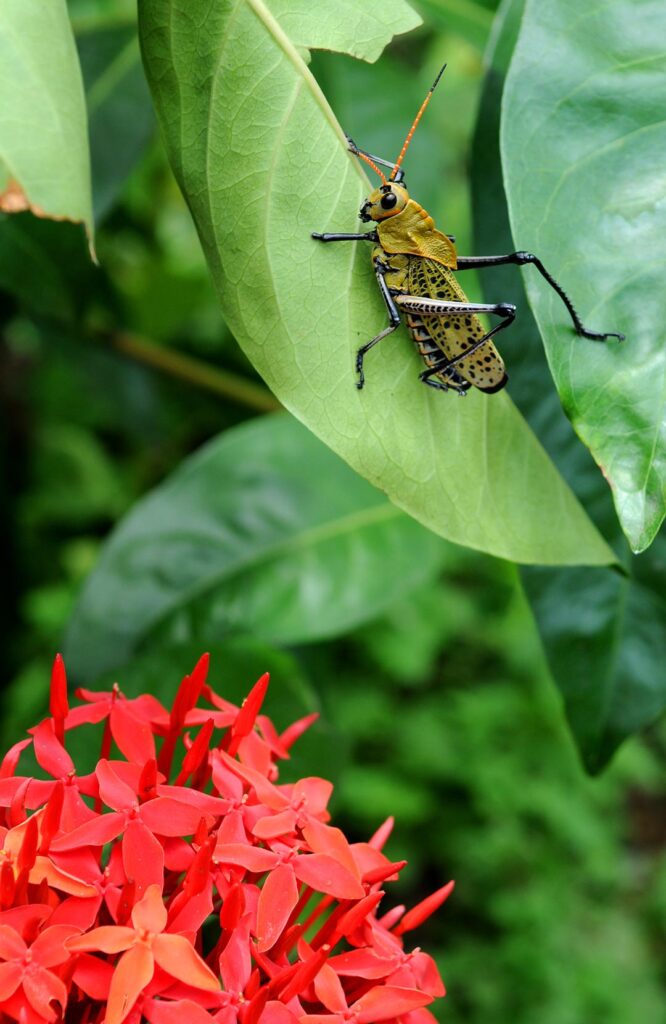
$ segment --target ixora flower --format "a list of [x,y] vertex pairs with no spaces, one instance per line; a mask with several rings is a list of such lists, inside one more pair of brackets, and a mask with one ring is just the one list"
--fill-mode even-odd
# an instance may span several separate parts
[[[181,683],[170,711],[149,694],[128,700],[116,686],[108,693],[77,691],[83,703],[70,709],[63,661],[58,655],[52,672],[50,714],[3,757],[0,775],[0,1022],[84,1024],[208,1024],[371,1024],[394,1021],[404,1024],[433,1024],[426,1006],[445,991],[434,961],[419,949],[405,950],[403,937],[437,909],[452,891],[452,881],[410,910],[398,907],[380,913],[385,884],[395,880],[406,862],[390,862],[382,851],[393,822],[385,822],[368,842],[352,843],[329,820],[330,783],[315,776],[280,785],[277,764],[316,716],[307,716],[280,734],[261,710],[269,677],[259,679],[240,708],[222,698],[207,684],[207,655]],[[99,760],[93,773],[80,775],[66,747],[71,730],[103,723]],[[30,747],[44,778],[20,775],[20,758]]]

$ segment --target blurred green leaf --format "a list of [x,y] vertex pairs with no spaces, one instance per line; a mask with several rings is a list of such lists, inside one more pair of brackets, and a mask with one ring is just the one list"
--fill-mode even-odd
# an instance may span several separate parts
[[110,210],[128,175],[140,157],[153,134],[155,125],[151,99],[141,64],[136,25],[118,25],[113,22],[77,33],[77,43],[87,100],[92,168],[94,216],[97,222]]
[[90,298],[99,282],[100,270],[92,262],[84,233],[78,225],[35,217],[28,212],[0,215],[0,288],[12,295],[21,310],[41,321],[47,320],[60,323],[70,330],[81,309]]
[[445,581],[430,581],[393,605],[381,619],[374,623],[371,629],[363,630],[359,639],[380,667],[404,685],[427,684],[432,676],[436,660],[447,647],[458,639],[468,622],[474,618],[476,610],[473,602]]
[[64,226],[36,218],[25,212],[17,214],[0,214],[0,288],[14,296],[22,307],[37,315],[67,321],[73,317],[73,302],[67,282],[67,269],[61,259],[60,237]]
[[650,561],[639,561],[630,580],[606,569],[529,570],[524,576],[526,588],[545,646],[551,668],[565,700],[567,716],[587,768],[593,772],[600,771],[624,738],[655,720],[666,706],[666,589],[666,539],[655,540],[655,554]]
[[65,0],[4,0],[0,23],[0,178],[0,208],[8,213],[28,209],[36,216],[84,223],[91,242],[93,230],[91,202],[90,169],[86,116],[80,69]]
[[504,95],[502,121],[502,156],[515,246],[535,251],[573,298],[589,328],[627,333],[627,343],[598,344],[574,336],[558,297],[528,267],[526,275],[529,296],[544,338],[550,366],[567,413],[613,488],[616,510],[633,550],[641,551],[652,542],[666,511],[665,349],[663,341],[666,306],[662,284],[666,222],[661,165],[666,139],[663,111],[666,104],[666,6],[626,0],[582,10],[577,0],[562,0],[546,5],[528,0]]
[[80,426],[69,423],[52,424],[35,439],[35,449],[31,466],[32,488],[24,504],[23,515],[25,524],[52,527],[58,523],[73,530],[98,519],[115,519],[128,504],[128,497],[118,479],[115,467],[102,447],[91,433]]
[[102,672],[124,663],[159,631],[160,642],[193,639],[206,644],[227,634],[250,633],[269,642],[294,643],[335,635],[376,616],[397,597],[436,574],[444,553],[441,541],[394,507],[290,417],[281,414],[256,420],[226,433],[185,462],[173,476],[138,504],[114,532],[84,590],[69,626],[66,642],[67,661],[76,678],[93,680]]
[[[550,382],[547,364],[516,268],[496,268],[481,275],[487,299],[510,301],[518,306],[519,316],[503,348],[514,371],[512,382],[514,398],[562,472],[582,499],[605,535],[621,550],[628,574],[625,578],[608,569],[562,570],[522,569],[522,575],[554,678],[564,698],[567,717],[587,770],[598,771],[626,736],[652,722],[666,705],[666,682],[662,668],[666,657],[666,563],[664,542],[658,540],[651,551],[633,559],[618,530],[609,490],[563,412],[558,397]],[[512,244],[507,212],[500,200],[502,185],[499,155],[500,106],[504,76],[518,32],[524,0],[510,0],[502,6],[499,32],[484,87],[475,139],[472,180],[478,252],[510,252]]]
[[[230,327],[277,397],[337,453],[416,519],[449,539],[524,562],[605,564],[613,558],[505,394],[489,398],[477,392],[461,402],[421,386],[416,371],[416,354],[396,337],[369,361],[367,389],[361,394],[354,386],[354,352],[386,319],[370,269],[367,249],[360,246],[323,247],[310,239],[311,230],[352,228],[367,185],[321,92],[295,47],[323,43],[320,5],[303,9],[291,40],[262,0],[211,8],[201,0],[181,6],[176,0],[144,0],[139,12],[144,59],[173,167],[192,210]],[[373,3],[372,13],[395,12],[390,33],[375,19],[376,40],[358,45],[352,19],[337,21],[325,45],[371,57],[394,30],[414,25],[414,17],[403,4]],[[274,7],[283,18],[288,0]]]
[[415,5],[428,24],[443,31],[456,33],[482,51],[486,44],[491,30],[493,19],[493,12],[484,5],[471,0],[414,0]]

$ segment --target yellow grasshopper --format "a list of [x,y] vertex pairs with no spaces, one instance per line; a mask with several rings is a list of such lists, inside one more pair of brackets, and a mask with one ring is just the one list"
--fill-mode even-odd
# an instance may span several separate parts
[[[571,317],[575,331],[583,337],[601,341],[614,337],[624,341],[623,334],[592,332],[584,326],[569,297],[535,254],[520,251],[505,255],[480,257],[458,257],[454,238],[437,230],[432,217],[408,194],[401,165],[416,128],[446,66],[443,65],[417,114],[394,164],[361,150],[348,138],[349,149],[373,168],[383,182],[363,203],[359,216],[363,222],[375,222],[377,227],[366,233],[312,233],[312,237],[320,241],[366,240],[374,243],[371,258],[378,284],[388,312],[389,325],[358,350],[356,360],[359,390],[364,386],[363,360],[368,351],[398,327],[404,314],[409,331],[427,367],[420,375],[420,381],[441,391],[453,390],[462,396],[472,386],[486,393],[495,393],[506,385],[508,378],[503,361],[491,338],[511,324],[515,317],[515,306],[508,303],[470,303],[454,275],[454,271],[511,264],[520,265],[533,264],[563,301]],[[477,316],[481,313],[496,315],[501,321],[488,332]],[[388,179],[382,171],[381,166],[391,169]]]

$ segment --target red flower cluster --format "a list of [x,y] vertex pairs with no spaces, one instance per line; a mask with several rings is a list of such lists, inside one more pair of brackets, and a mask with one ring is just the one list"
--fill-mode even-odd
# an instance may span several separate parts
[[[211,1024],[364,1024],[400,1020],[401,1024],[430,1024],[435,1020],[424,1007],[445,991],[433,960],[418,949],[406,953],[401,937],[436,909],[451,892],[452,882],[408,912],[401,906],[377,917],[383,884],[396,878],[405,862],[391,863],[381,851],[392,824],[387,821],[368,843],[349,843],[341,831],[327,823],[331,783],[316,777],[278,786],[276,765],[316,716],[300,720],[280,735],[260,710],[269,679],[261,677],[240,708],[219,697],[206,682],[207,656],[183,679],[170,712],[150,694],[127,700],[116,686],[110,693],[77,691],[84,704],[70,710],[63,661],[57,656],[52,675],[50,715],[7,753],[0,767],[0,806],[3,819],[0,864],[0,1022],[88,1024]],[[104,722],[100,759],[93,774],[80,776],[66,749],[66,732],[85,724]],[[21,753],[30,745],[46,780],[16,774]]]

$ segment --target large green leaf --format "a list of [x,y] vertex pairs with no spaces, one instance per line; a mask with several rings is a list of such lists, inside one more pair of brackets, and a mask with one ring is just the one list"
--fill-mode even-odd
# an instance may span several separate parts
[[[658,540],[651,550],[633,558],[618,528],[609,490],[564,414],[549,377],[547,364],[516,268],[498,268],[482,274],[486,298],[515,302],[520,315],[503,349],[515,371],[512,380],[515,400],[568,481],[582,498],[602,531],[618,547],[628,574],[623,577],[609,569],[522,569],[522,579],[536,619],[553,676],[564,698],[567,718],[588,770],[599,771],[625,736],[653,721],[666,705],[666,678],[662,669],[666,658],[666,574],[663,543]],[[475,137],[472,180],[477,247],[479,252],[507,252],[512,244],[507,212],[501,201],[502,183],[499,154],[500,104],[504,79],[518,31],[524,0],[510,0],[502,6],[493,56],[486,78]]]
[[502,154],[514,240],[518,246],[536,251],[574,299],[585,321],[595,330],[624,331],[627,343],[600,344],[576,338],[557,297],[528,270],[528,292],[545,341],[549,362],[566,411],[612,487],[618,516],[634,551],[643,550],[653,539],[666,511],[666,348],[663,343],[666,311],[663,286],[665,214],[661,166],[666,145],[666,6],[653,0],[624,0],[581,8],[579,0],[560,0],[547,4],[528,0],[519,39],[507,80],[502,120]]
[[312,230],[357,228],[357,212],[368,187],[323,96],[298,50],[314,44],[373,59],[392,33],[412,27],[416,18],[401,0],[346,3],[343,18],[336,2],[307,4],[284,0],[224,0],[212,6],[205,0],[141,0],[139,15],[144,60],[173,168],[191,208],[228,322],[251,360],[284,405],[368,480],[385,491],[394,503],[443,536],[517,561],[551,563],[605,563],[613,557],[506,395],[472,395],[464,401],[432,392],[417,381],[419,361],[405,333],[393,337],[368,359],[366,390],[355,390],[354,352],[385,323],[385,314],[371,273],[368,250],[361,245],[325,247],[310,238]]
[[0,209],[10,213],[28,209],[38,216],[84,223],[91,239],[92,235],[91,189],[86,114],[80,70],[65,0],[4,0],[0,24]]
[[114,532],[84,590],[70,624],[65,646],[68,664],[77,678],[90,680],[130,659],[151,638],[162,643],[194,639],[203,644],[218,642],[225,634],[249,634],[274,643],[297,643],[335,635],[376,617],[398,597],[437,573],[446,549],[439,539],[399,511],[293,419],[283,413],[257,420],[227,432],[184,463],[170,478],[136,506]]

